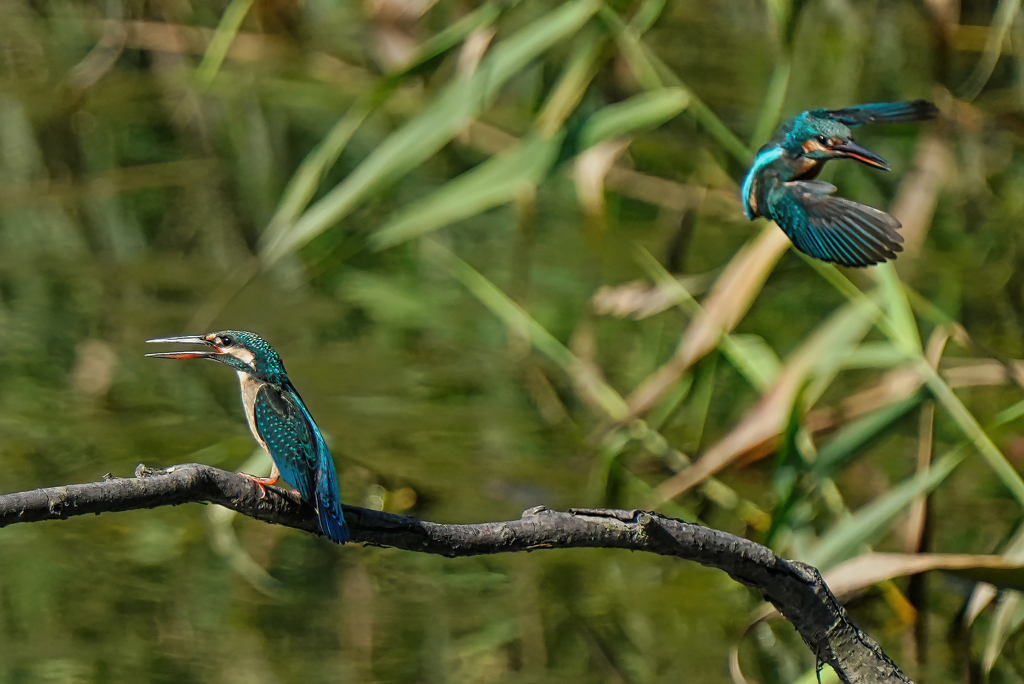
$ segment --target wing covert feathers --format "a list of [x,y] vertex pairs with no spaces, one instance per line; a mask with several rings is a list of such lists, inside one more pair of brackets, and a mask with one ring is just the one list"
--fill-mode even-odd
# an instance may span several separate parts
[[789,237],[797,249],[815,258],[849,267],[865,267],[895,258],[902,249],[903,237],[897,232],[901,225],[895,218],[884,212],[843,198],[831,197],[836,187],[820,181],[795,181],[777,184],[771,203],[776,209],[771,216]]

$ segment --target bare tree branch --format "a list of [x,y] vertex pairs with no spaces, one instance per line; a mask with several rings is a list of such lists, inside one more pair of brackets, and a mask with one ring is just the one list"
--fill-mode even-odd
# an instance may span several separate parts
[[[794,625],[815,656],[835,669],[842,681],[852,684],[886,682],[907,684],[909,680],[870,637],[858,629],[813,566],[783,559],[764,546],[724,532],[639,510],[577,509],[559,513],[540,506],[526,511],[518,521],[452,525],[435,523],[346,505],[343,509],[355,541],[453,557],[558,548],[618,548],[676,557],[723,570],[739,582],[754,587]],[[199,464],[185,464],[158,471],[139,466],[133,478],[106,477],[103,481],[0,495],[0,527],[19,523],[195,502],[216,503],[260,520],[319,534],[315,511],[291,493],[269,486],[263,498],[254,483],[229,472]]]

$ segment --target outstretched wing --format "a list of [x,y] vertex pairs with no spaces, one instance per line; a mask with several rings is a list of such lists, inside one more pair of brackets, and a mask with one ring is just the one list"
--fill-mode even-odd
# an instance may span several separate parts
[[878,103],[855,106],[836,110],[819,109],[810,112],[813,117],[834,120],[851,127],[873,123],[897,123],[923,121],[935,118],[938,113],[938,108],[932,102],[925,100],[917,100],[891,103]]
[[253,406],[255,427],[283,478],[297,489],[303,499],[313,502],[314,498],[317,457],[317,438],[299,402],[289,394],[271,385],[264,384],[258,391]]
[[778,182],[770,191],[769,204],[772,208],[772,217],[789,237],[797,249],[815,258],[849,267],[865,267],[894,258],[902,249],[903,237],[896,231],[902,226],[895,218],[879,210],[844,199],[830,196],[837,190],[834,185],[820,181]]

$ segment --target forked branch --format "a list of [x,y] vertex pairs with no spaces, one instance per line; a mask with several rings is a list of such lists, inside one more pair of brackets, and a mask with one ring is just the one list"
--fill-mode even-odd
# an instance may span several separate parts
[[[911,682],[868,635],[857,629],[814,567],[783,559],[764,546],[721,531],[639,510],[580,509],[558,512],[542,507],[528,509],[519,520],[471,524],[441,524],[345,505],[344,510],[354,541],[453,557],[560,548],[612,548],[644,551],[696,562],[725,571],[737,581],[755,588],[791,622],[817,657],[834,668],[842,681],[854,684],[873,682]],[[133,478],[106,477],[103,481],[0,495],[0,526],[194,502],[216,503],[258,520],[318,533],[316,514],[307,504],[285,490],[270,488],[262,499],[256,485],[234,473],[199,464],[186,464],[155,471],[139,465]]]

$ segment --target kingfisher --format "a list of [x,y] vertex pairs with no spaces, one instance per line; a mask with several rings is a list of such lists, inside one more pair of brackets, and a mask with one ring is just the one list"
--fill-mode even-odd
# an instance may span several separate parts
[[324,439],[305,404],[289,379],[282,361],[274,349],[257,334],[245,331],[227,330],[208,334],[149,339],[147,343],[181,343],[205,345],[209,349],[146,354],[147,357],[179,359],[210,359],[225,364],[236,371],[240,382],[242,401],[248,424],[256,440],[272,457],[273,467],[269,478],[262,478],[244,473],[238,473],[254,482],[260,487],[261,497],[265,495],[264,485],[273,485],[281,478],[296,488],[299,495],[316,509],[321,530],[326,537],[339,544],[351,540],[342,512],[335,466]]
[[799,251],[821,260],[849,267],[867,267],[894,258],[902,249],[903,237],[897,232],[901,225],[894,217],[880,210],[832,195],[837,189],[834,185],[815,179],[830,159],[853,159],[873,168],[889,171],[889,162],[854,142],[851,129],[864,124],[917,122],[935,118],[939,111],[931,101],[918,100],[901,102],[868,104],[833,110],[819,109],[806,111],[784,123],[769,142],[760,149],[742,184],[741,197],[747,219],[764,216],[775,221]]

